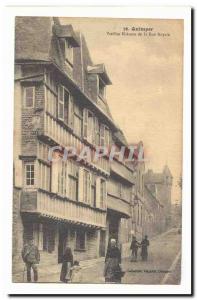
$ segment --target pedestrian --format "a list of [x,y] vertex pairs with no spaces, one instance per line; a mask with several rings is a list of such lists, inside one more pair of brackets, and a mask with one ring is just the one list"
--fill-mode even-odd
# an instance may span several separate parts
[[32,239],[30,239],[24,246],[22,250],[22,258],[26,266],[27,274],[27,282],[31,282],[31,270],[33,270],[34,276],[34,282],[37,282],[38,280],[38,270],[37,265],[39,264],[40,260],[40,254],[37,246],[34,245],[34,240]]
[[73,265],[73,255],[70,247],[66,247],[65,252],[63,256],[62,262],[62,266],[60,276],[60,281],[64,282],[65,283],[69,282],[71,279],[71,268]]
[[140,245],[137,240],[135,236],[132,236],[132,240],[130,248],[132,251],[132,257],[131,261],[137,261],[138,248]]
[[148,257],[148,247],[150,243],[149,242],[148,237],[146,234],[145,236],[141,243],[141,253],[142,261],[147,261]]
[[124,273],[122,271],[120,266],[121,262],[121,253],[118,247],[117,248],[116,240],[111,238],[106,255],[105,262],[105,271],[104,269],[105,282],[108,282],[121,283],[121,279]]
[[74,283],[82,283],[83,279],[81,270],[83,269],[80,266],[78,261],[74,261],[73,266],[71,269],[71,282]]

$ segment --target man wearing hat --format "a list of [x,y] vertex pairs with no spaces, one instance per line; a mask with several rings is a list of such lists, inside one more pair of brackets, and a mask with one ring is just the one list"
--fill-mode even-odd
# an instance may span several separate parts
[[37,282],[38,280],[38,275],[37,264],[39,264],[40,260],[40,254],[37,246],[34,245],[34,241],[35,240],[31,239],[24,245],[22,252],[22,258],[25,264],[26,264],[27,274],[27,282],[31,282],[31,269],[33,270],[34,276],[34,282]]

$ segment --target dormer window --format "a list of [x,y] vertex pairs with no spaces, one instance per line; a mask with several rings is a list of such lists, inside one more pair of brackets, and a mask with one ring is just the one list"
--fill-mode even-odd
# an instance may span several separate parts
[[72,65],[73,65],[73,47],[70,42],[66,39],[65,40],[65,61]]
[[98,94],[100,98],[105,99],[106,88],[104,83],[100,77],[99,79],[99,85]]

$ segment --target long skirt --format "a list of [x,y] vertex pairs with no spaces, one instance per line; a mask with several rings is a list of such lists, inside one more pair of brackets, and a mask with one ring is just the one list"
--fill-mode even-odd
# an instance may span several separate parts
[[60,281],[64,282],[65,283],[69,282],[71,279],[71,262],[63,262],[62,265],[60,276]]
[[104,274],[105,278],[105,282],[111,282],[120,283],[121,281],[121,267],[120,269],[118,258],[109,258],[106,260]]

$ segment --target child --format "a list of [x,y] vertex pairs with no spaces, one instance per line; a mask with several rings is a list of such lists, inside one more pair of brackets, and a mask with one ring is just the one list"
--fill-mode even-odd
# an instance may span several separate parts
[[71,282],[74,283],[81,283],[82,281],[81,267],[80,266],[78,261],[74,261],[73,267],[71,269]]

